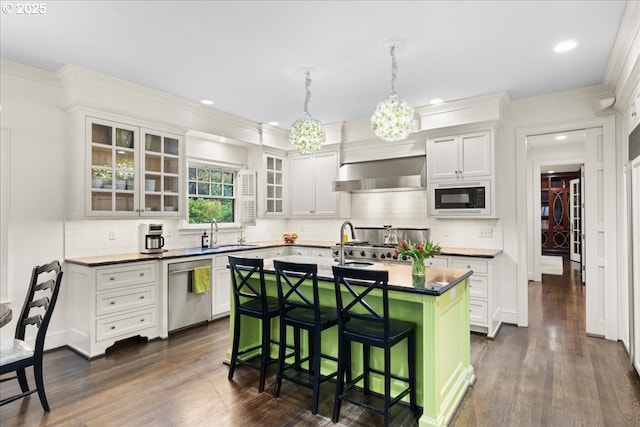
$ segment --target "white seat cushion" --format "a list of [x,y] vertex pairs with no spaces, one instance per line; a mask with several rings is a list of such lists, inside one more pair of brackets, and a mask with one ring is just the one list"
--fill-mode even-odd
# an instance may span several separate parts
[[14,339],[13,342],[13,346],[5,350],[0,350],[0,365],[7,365],[14,362],[34,356],[34,348],[22,340]]

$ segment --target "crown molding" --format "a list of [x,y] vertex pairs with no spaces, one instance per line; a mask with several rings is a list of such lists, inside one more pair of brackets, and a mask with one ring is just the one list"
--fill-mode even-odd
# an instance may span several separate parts
[[11,75],[18,77],[28,79],[40,83],[46,84],[55,87],[61,87],[60,83],[54,74],[48,71],[36,68],[15,62],[0,58],[0,73]]
[[531,97],[512,100],[510,104],[505,109],[512,111],[528,108],[539,107],[552,104],[563,103],[570,101],[586,100],[591,101],[595,98],[604,97],[613,95],[613,93],[603,85],[596,85],[563,91],[554,92],[547,94]]
[[625,91],[619,88],[626,86],[626,82],[638,67],[637,63],[640,56],[640,2],[634,1],[627,1],[623,16],[604,77],[603,84],[609,90],[617,92],[617,98],[621,97]]

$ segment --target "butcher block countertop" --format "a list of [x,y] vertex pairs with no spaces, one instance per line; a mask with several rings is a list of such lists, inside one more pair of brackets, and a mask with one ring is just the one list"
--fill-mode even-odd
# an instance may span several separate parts
[[[227,253],[257,249],[285,246],[292,246],[325,248],[327,249],[336,244],[336,242],[330,241],[298,240],[295,244],[285,244],[280,240],[273,240],[271,241],[263,241],[248,243],[242,245],[234,244],[220,244],[213,248],[201,249],[203,248],[194,248],[172,249],[159,253],[151,254],[129,253],[88,257],[69,258],[65,260],[66,262],[90,267],[103,266],[134,262],[180,258],[207,255],[217,255]],[[443,247],[441,253],[444,256],[460,256],[486,258],[493,258],[499,256],[503,250],[489,249],[457,248],[451,247]]]

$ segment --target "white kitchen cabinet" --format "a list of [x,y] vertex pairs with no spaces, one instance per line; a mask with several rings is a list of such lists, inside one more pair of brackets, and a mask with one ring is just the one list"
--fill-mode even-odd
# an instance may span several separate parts
[[428,164],[427,171],[429,180],[441,180],[452,181],[470,179],[487,178],[492,176],[493,148],[493,139],[491,131],[482,131],[477,132],[431,138],[427,142],[427,160]]
[[310,247],[309,250],[309,255],[312,256],[326,258],[330,259],[332,257],[331,250],[327,248],[322,248]]
[[231,278],[230,271],[227,267],[228,263],[228,255],[219,255],[214,257],[214,276],[212,282],[212,310],[213,318],[221,317],[226,315],[230,312],[231,290],[231,286],[230,282]]
[[73,309],[67,311],[68,337],[68,345],[89,359],[104,354],[106,349],[117,341],[137,335],[151,339],[158,337],[160,332],[160,286],[157,279],[158,262],[132,262],[113,266],[92,267],[69,263],[65,265],[66,298]]
[[284,213],[284,169],[285,159],[280,156],[269,154],[264,154],[264,173],[265,177],[264,182],[264,216],[282,216]]
[[294,246],[290,248],[290,253],[291,255],[300,256],[310,256],[310,248],[306,247],[296,246]]
[[257,249],[239,252],[232,252],[222,255],[218,255],[214,257],[213,264],[214,268],[213,272],[212,289],[212,318],[216,318],[223,317],[229,314],[230,310],[231,296],[231,273],[228,267],[228,256],[234,256],[252,258],[267,258],[270,252],[266,249]]
[[337,150],[304,155],[296,154],[289,157],[289,216],[320,217],[339,217],[350,216],[350,194],[332,191],[332,182],[336,175],[339,165],[339,159]]
[[442,268],[450,268],[468,270],[473,270],[473,274],[469,277],[470,293],[470,326],[472,331],[486,333],[488,337],[494,338],[501,323],[499,289],[497,281],[495,264],[499,262],[498,258],[480,258],[442,255],[427,259],[426,265]]
[[286,246],[280,246],[282,247],[270,248],[268,251],[268,257],[270,258],[274,258],[278,257],[287,256],[291,254],[290,247]]
[[184,147],[182,136],[168,132],[150,129],[134,121],[100,118],[77,111],[71,117],[72,134],[68,154],[71,163],[78,166],[68,171],[69,202],[68,213],[70,218],[99,217],[120,218],[143,217],[182,217],[184,195],[183,182]]

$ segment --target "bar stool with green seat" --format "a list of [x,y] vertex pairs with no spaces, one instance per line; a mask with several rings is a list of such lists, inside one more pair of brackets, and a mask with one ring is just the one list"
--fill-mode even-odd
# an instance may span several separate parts
[[[271,358],[271,345],[278,342],[271,339],[271,320],[280,314],[277,298],[267,296],[264,277],[263,258],[245,258],[228,256],[231,269],[232,286],[234,306],[234,315],[233,322],[234,328],[231,358],[228,379],[232,380],[237,364],[249,366],[260,371],[259,392],[264,392],[266,373],[268,365],[277,362],[277,358]],[[242,350],[239,349],[240,341],[241,316],[247,316],[261,320],[261,343]],[[250,353],[254,353],[260,348],[260,356],[258,366],[253,360],[256,356],[242,360],[242,356]]]
[[[317,414],[318,410],[319,392],[320,384],[337,376],[337,369],[322,375],[321,362],[323,358],[337,362],[337,358],[329,355],[322,354],[321,343],[321,336],[322,332],[337,325],[338,321],[335,307],[323,307],[320,303],[316,264],[294,263],[274,260],[280,308],[280,346],[275,397],[279,396],[283,378],[312,389],[312,414]],[[293,327],[294,337],[294,360],[289,364],[286,360],[291,356],[286,354],[287,348],[287,326]],[[301,357],[300,334],[300,329],[307,330],[309,339],[309,346],[306,357]],[[311,287],[302,284],[307,280],[311,281]],[[302,366],[307,362],[307,370]]]
[[[332,422],[338,422],[342,401],[346,401],[384,415],[384,426],[389,426],[391,407],[409,394],[410,409],[414,412],[416,405],[416,362],[415,358],[416,342],[415,335],[416,323],[390,318],[389,312],[388,279],[388,271],[355,269],[333,266],[333,271],[338,314],[339,336],[339,364]],[[407,376],[402,376],[391,372],[391,348],[407,338]],[[383,404],[382,408],[369,403],[372,394],[379,395],[370,391],[370,377],[371,373],[383,376],[384,381]],[[363,350],[363,373],[351,379],[351,342],[361,343]],[[384,370],[375,369],[370,366],[370,347],[377,347],[383,349],[384,359]],[[393,397],[391,395],[391,379],[406,383],[407,387]],[[363,380],[363,391],[365,396],[359,396],[355,393],[347,393]],[[373,292],[382,294],[381,307],[379,301],[374,301]]]

